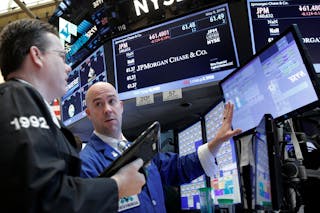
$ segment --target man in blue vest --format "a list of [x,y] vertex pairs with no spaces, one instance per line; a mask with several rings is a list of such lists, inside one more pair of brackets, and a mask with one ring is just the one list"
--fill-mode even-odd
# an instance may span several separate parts
[[[166,212],[163,190],[163,184],[176,186],[181,184],[190,182],[194,179],[205,173],[209,176],[212,176],[214,172],[215,162],[214,156],[222,143],[231,137],[241,132],[241,129],[231,130],[231,124],[233,112],[233,104],[227,103],[225,107],[224,116],[224,120],[222,126],[213,140],[199,147],[197,151],[193,153],[179,158],[178,153],[158,153],[147,168],[146,174],[147,183],[142,189],[141,193],[119,200],[119,211],[124,212],[151,212],[162,213]],[[99,82],[92,85],[89,89],[86,95],[86,101],[87,107],[86,112],[88,117],[93,124],[94,131],[85,148],[79,153],[83,163],[81,177],[96,177],[113,161],[120,155],[122,151],[118,146],[118,142],[125,139],[122,133],[122,124],[123,102],[119,100],[118,95],[114,87],[110,84],[106,82]]]

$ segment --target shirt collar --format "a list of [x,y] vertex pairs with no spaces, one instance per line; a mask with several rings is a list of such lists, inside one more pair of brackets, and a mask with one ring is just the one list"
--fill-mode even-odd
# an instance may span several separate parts
[[[111,137],[101,134],[94,130],[94,134],[102,140],[102,141],[110,146],[117,151],[117,152],[122,153],[122,151],[118,149],[118,145],[119,139],[118,139]],[[121,134],[121,140],[125,140],[127,141],[123,134]]]

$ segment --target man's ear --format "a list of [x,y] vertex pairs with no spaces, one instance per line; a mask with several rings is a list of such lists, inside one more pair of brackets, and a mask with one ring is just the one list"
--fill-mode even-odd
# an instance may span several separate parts
[[120,105],[122,109],[121,108],[122,114],[124,110],[124,106],[123,101],[120,101]]
[[91,114],[90,116],[90,111],[87,107],[85,110],[85,111],[89,120],[90,120]]
[[30,55],[31,60],[38,66],[42,67],[43,65],[43,55],[39,48],[35,46],[31,46],[30,49],[29,53]]

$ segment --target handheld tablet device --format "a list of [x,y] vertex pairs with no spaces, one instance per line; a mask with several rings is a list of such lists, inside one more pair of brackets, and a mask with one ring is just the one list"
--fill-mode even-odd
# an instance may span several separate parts
[[159,150],[160,136],[160,125],[158,121],[156,121],[150,126],[136,138],[129,148],[124,151],[121,156],[111,163],[110,166],[105,169],[98,177],[110,177],[115,174],[118,170],[127,164],[140,157],[144,162],[144,167],[148,163]]

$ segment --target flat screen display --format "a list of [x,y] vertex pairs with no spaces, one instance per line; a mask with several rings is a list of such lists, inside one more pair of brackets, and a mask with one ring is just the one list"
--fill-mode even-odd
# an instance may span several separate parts
[[112,25],[110,22],[110,15],[107,9],[104,5],[103,1],[85,0],[63,0],[57,7],[50,19],[49,22],[58,28],[60,40],[63,42],[67,53],[66,56],[66,61],[71,67],[81,62],[96,49],[105,43],[111,37],[112,29]]
[[86,93],[89,87],[94,83],[100,81],[107,81],[106,66],[105,60],[104,49],[102,45],[101,47],[96,50],[88,57],[81,63],[77,66],[69,73],[67,82],[68,82],[66,94],[61,98],[61,118],[63,123],[67,126],[72,124],[77,121],[86,116],[85,109],[86,109],[85,98]]
[[[215,198],[214,203],[218,206],[218,199],[225,199],[232,200],[233,204],[241,203],[240,182],[239,176],[240,172],[237,161],[237,155],[235,143],[232,138],[226,142],[222,144],[219,150],[216,155],[216,160],[219,168],[214,175],[215,176],[210,178],[210,184],[214,191]],[[207,141],[212,140],[215,136],[222,124],[223,115],[224,109],[224,103],[220,102],[207,112],[204,117],[205,121],[205,126]]]
[[[183,156],[197,151],[198,147],[203,144],[202,132],[201,121],[199,121],[192,125],[188,127],[184,130],[178,133],[179,157]],[[180,185],[181,203],[181,209],[185,210],[200,209],[200,197],[199,188],[206,187],[206,177],[207,176],[203,175],[193,180],[191,183]]]
[[277,137],[275,124],[271,115],[265,115],[261,120],[261,121],[257,127],[253,139],[253,143],[254,167],[254,174],[252,179],[253,183],[252,191],[253,199],[253,205],[254,209],[259,210],[279,210],[282,204],[283,194],[282,183],[281,168],[280,163],[279,142],[277,141]]
[[267,137],[264,131],[262,132],[258,132],[255,136],[254,145],[255,153],[254,151],[255,163],[255,177],[254,181],[255,190],[254,194],[255,200],[254,198],[255,203],[254,204],[265,208],[269,208],[272,206],[272,202],[271,197],[272,196],[271,189],[270,170],[269,165],[269,161],[267,141]]
[[223,4],[208,9],[197,12],[150,27],[112,39],[114,66],[116,87],[118,91],[120,99],[128,99],[180,88],[183,88],[220,80],[223,78],[238,66],[238,59],[232,27],[228,5]]
[[247,3],[252,44],[254,53],[259,50],[281,33],[292,24],[297,24],[301,32],[303,41],[305,44],[310,54],[312,63],[314,64],[316,72],[320,74],[320,29],[318,25],[320,21],[320,1],[300,0],[288,0],[284,1],[280,0],[271,0],[267,1],[261,0],[248,0]]
[[315,78],[314,69],[307,58],[303,50],[298,34],[297,28],[293,26],[277,39],[257,54],[248,62],[243,66],[232,73],[219,83],[226,102],[230,101],[235,104],[232,124],[234,128],[241,128],[244,134],[248,130],[252,129],[258,125],[262,116],[267,113],[271,114],[276,119],[284,118],[290,116],[294,113],[304,112],[308,108],[314,106],[319,100],[317,92],[318,88],[318,84]]

